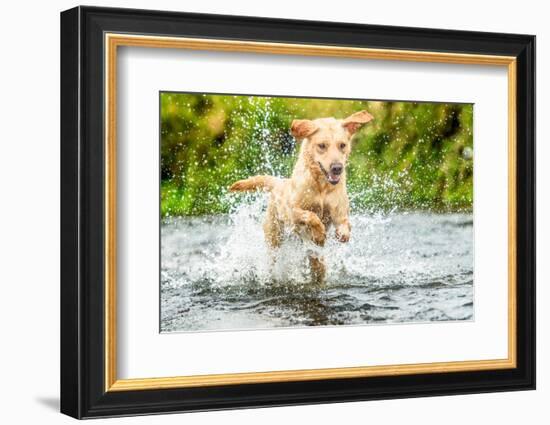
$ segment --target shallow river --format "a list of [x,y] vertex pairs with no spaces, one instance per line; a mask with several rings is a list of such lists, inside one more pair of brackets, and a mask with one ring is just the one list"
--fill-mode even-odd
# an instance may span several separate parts
[[[351,215],[352,237],[348,244],[341,244],[331,238],[323,250],[291,238],[280,250],[273,265],[265,245],[261,228],[262,206],[248,206],[228,215],[193,218],[172,218],[163,221],[161,229],[161,328],[162,332],[250,329],[280,327],[349,325],[414,322],[472,320],[473,316],[473,222],[470,214],[395,213],[384,215]],[[322,288],[310,285],[306,258],[309,250],[318,250],[324,256],[327,266],[327,282]]]

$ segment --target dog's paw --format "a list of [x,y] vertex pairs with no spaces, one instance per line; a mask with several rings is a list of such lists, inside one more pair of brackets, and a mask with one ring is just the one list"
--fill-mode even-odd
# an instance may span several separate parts
[[326,231],[325,227],[322,222],[318,221],[318,223],[314,223],[311,227],[311,233],[312,239],[315,244],[319,246],[324,246],[326,239]]
[[337,232],[336,236],[337,240],[342,243],[347,243],[349,240],[350,239],[350,235],[348,234],[338,234]]
[[336,230],[335,234],[338,241],[344,243],[348,242],[350,239],[350,232],[347,226],[341,226],[336,229]]

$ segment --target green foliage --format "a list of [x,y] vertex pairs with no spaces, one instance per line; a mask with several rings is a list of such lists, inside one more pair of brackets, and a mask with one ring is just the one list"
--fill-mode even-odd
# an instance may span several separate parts
[[195,215],[227,212],[231,207],[226,188],[236,180],[262,173],[289,177],[297,154],[296,144],[288,130],[292,119],[332,116],[342,118],[365,108],[376,118],[355,136],[348,171],[348,187],[354,207],[371,210],[388,209],[471,210],[473,195],[473,106],[468,104],[360,101],[324,99],[280,98],[172,93],[161,93],[161,215]]

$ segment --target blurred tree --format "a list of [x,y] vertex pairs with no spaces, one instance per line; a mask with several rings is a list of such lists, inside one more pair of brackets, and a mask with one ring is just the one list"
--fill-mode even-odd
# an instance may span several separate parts
[[419,209],[439,211],[471,210],[473,195],[473,105],[436,103],[363,101],[345,100],[190,94],[161,92],[161,215],[194,215],[228,212],[230,205],[226,196],[228,186],[235,180],[259,173],[289,176],[297,154],[295,143],[288,130],[293,118],[343,117],[366,108],[376,118],[356,135],[349,166],[348,186],[354,207],[371,210],[388,209]]

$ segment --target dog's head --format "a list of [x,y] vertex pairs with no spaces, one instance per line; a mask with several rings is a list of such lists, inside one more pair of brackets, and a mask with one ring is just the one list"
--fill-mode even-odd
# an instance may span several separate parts
[[339,183],[344,172],[348,157],[351,151],[351,140],[354,134],[365,124],[372,120],[373,116],[366,111],[360,111],[344,119],[324,118],[313,120],[294,120],[291,125],[291,133],[297,140],[305,142],[300,152],[306,156],[312,166],[319,167],[321,173],[331,185],[335,185]]

